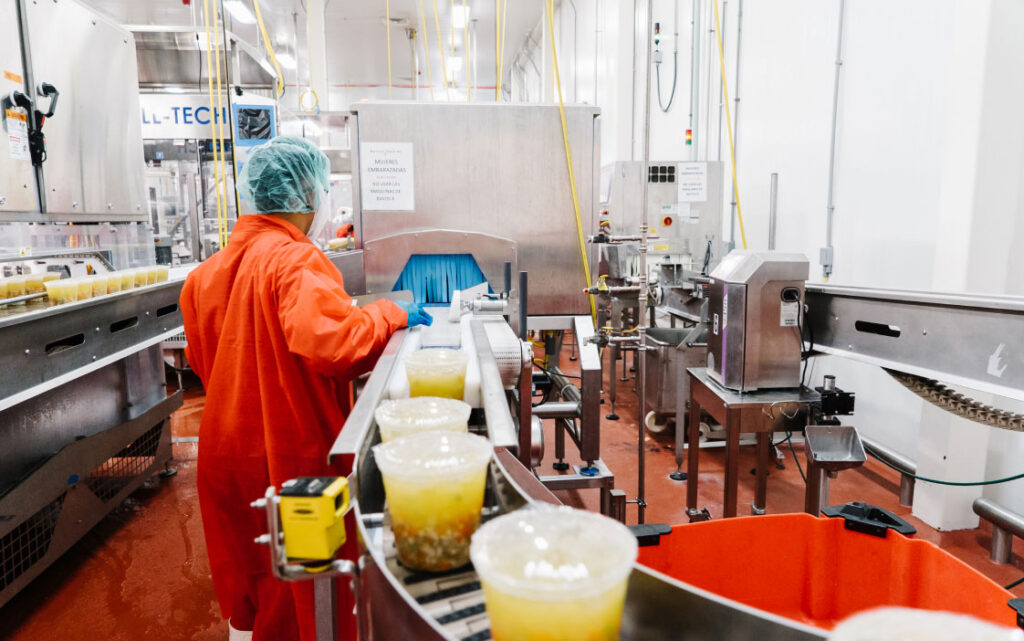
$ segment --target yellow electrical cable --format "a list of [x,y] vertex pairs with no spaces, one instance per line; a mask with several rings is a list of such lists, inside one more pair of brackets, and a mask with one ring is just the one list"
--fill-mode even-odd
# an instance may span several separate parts
[[716,25],[717,44],[720,57],[720,65],[723,95],[727,123],[734,195],[736,201],[737,213],[741,235],[743,249],[747,249],[747,243],[742,215],[738,185],[732,125],[728,91],[726,77],[723,48],[720,24],[718,0],[713,0]]
[[467,97],[467,102],[471,101],[471,82],[472,84],[470,61],[470,47],[468,27],[469,20],[466,0],[462,0],[463,13],[464,19],[464,61]]
[[391,51],[390,22],[390,0],[386,0],[386,31],[387,53],[387,75],[388,99],[392,99],[392,70]]
[[426,23],[423,0],[419,0],[421,27],[424,37],[424,50],[428,75],[429,91],[432,102],[434,99],[433,85],[430,62],[429,39],[429,30]]
[[495,0],[496,4],[495,27],[495,60],[496,64],[495,101],[499,101],[500,93],[500,60],[501,38],[501,0]]
[[447,75],[445,54],[441,34],[437,4],[437,0],[432,0],[433,4],[434,17],[436,33],[438,40],[438,44],[441,57],[443,78],[446,91],[446,99],[450,101],[450,95],[449,84]]
[[501,91],[503,72],[503,63],[506,40],[507,24],[507,12],[509,1],[507,0],[503,0],[502,19],[501,46],[499,56],[499,83],[498,90]]
[[[546,0],[547,8],[546,14],[551,42],[553,71],[557,90],[559,110],[567,167],[568,171],[582,263],[587,287],[590,287],[591,277],[577,193],[570,145],[562,95],[555,38],[553,29],[554,17],[554,0]],[[596,307],[593,294],[588,294],[592,318],[596,324]]]
[[454,17],[455,0],[450,0],[450,26],[449,30],[450,40],[450,55],[454,58],[454,30],[455,32],[454,24],[453,15]]
[[211,33],[209,15],[209,0],[204,0],[203,14],[204,14],[206,48],[207,58],[208,86],[208,94],[211,116],[210,120],[211,126],[211,136],[213,145],[214,175],[217,212],[218,240],[223,241],[223,233],[221,227],[221,191],[219,187],[219,171],[216,121],[217,115],[214,97],[213,79],[214,79],[211,45]]
[[255,12],[261,35],[277,74],[277,90],[276,95],[279,99],[283,95],[284,89],[283,73],[280,66],[265,27],[261,14],[259,0],[253,0]]
[[[222,83],[221,70],[220,39],[220,15],[218,10],[214,15],[214,41],[216,81],[218,108],[218,114],[224,114],[223,99],[224,87]],[[221,180],[218,187],[223,193],[223,208],[220,244],[222,248],[226,246],[228,241],[227,218],[227,201],[226,168],[221,166]],[[224,129],[223,117],[220,117],[216,144],[220,146],[220,152],[221,164],[225,162],[225,151],[223,147]],[[215,122],[219,119],[215,117]]]

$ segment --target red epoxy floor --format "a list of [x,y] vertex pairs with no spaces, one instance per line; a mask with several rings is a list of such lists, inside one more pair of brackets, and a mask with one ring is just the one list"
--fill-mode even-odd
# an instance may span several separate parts
[[[195,486],[196,443],[187,441],[197,436],[203,401],[202,391],[194,387],[187,392],[185,405],[173,416],[174,453],[178,476],[142,488],[0,611],[0,640],[25,641],[54,638],[64,641],[135,641],[142,639],[214,641],[227,638],[227,624],[221,620],[211,585]],[[832,504],[859,499],[887,508],[918,527],[918,537],[936,543],[1002,585],[1024,576],[1024,559],[1015,554],[1012,565],[997,565],[988,560],[989,527],[943,534],[925,525],[897,505],[898,474],[871,460],[861,469],[842,473],[832,484]],[[667,478],[675,468],[672,433],[644,437],[647,454],[647,522],[685,523],[685,483]],[[616,487],[625,490],[631,499],[636,495],[637,405],[631,382],[620,384],[616,408],[620,421],[602,420],[602,459],[616,475]],[[767,505],[769,513],[802,511],[803,485],[787,447],[784,470],[771,469]],[[721,516],[723,449],[707,449],[701,453],[700,505]],[[753,447],[741,449],[740,514],[746,514],[753,495]],[[597,490],[558,492],[567,504],[597,509]],[[548,447],[540,474],[552,474],[553,435],[551,425],[546,427]],[[562,361],[566,372],[576,370],[565,352]],[[567,461],[580,463],[569,441]],[[628,506],[628,522],[636,521],[636,505]],[[1013,591],[1024,597],[1024,584]]]

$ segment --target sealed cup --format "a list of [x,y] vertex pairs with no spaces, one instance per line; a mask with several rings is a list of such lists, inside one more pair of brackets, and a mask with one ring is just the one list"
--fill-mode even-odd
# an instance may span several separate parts
[[382,441],[387,442],[397,438],[415,433],[429,431],[467,432],[471,407],[462,401],[450,398],[428,397],[418,397],[405,399],[384,400],[375,411],[375,418],[379,428]]
[[621,523],[599,514],[563,507],[544,506],[534,509],[521,509],[489,521],[474,535],[470,555],[482,583],[493,641],[524,641],[536,639],[547,641],[617,641],[629,575],[637,555],[638,545],[635,536]]
[[459,350],[442,348],[429,348],[415,351],[406,356],[404,362],[409,383],[411,397],[428,396],[458,399],[463,399],[465,392],[465,378],[468,360],[467,354]]
[[469,560],[470,541],[479,524],[485,491],[487,470],[493,451],[490,441],[483,437],[466,433],[446,432],[419,432],[373,447],[375,460],[382,475],[398,558],[406,566],[415,570],[442,572],[465,565]]

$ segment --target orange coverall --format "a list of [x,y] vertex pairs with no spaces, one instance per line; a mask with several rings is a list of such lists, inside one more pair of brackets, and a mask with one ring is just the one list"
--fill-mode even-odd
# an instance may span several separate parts
[[[198,492],[213,581],[223,616],[237,629],[254,631],[254,641],[285,641],[314,639],[312,582],[284,583],[271,576],[268,550],[252,541],[267,529],[264,516],[248,504],[263,495],[267,487],[298,476],[342,475],[349,471],[328,467],[326,455],[350,410],[350,380],[372,368],[391,335],[406,325],[407,313],[386,300],[358,308],[346,293],[340,273],[295,225],[271,215],[248,215],[240,217],[227,247],[196,268],[187,278],[180,299],[188,345],[185,355],[206,389],[206,403],[201,422],[198,451]],[[342,638],[355,639],[351,594],[345,581],[338,582]],[[355,535],[350,531],[343,555],[355,559]]]

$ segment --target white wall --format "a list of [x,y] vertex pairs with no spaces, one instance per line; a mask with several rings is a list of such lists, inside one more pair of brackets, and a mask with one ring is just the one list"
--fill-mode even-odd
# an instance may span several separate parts
[[[1024,56],[1024,6],[1013,0],[859,0],[846,3],[836,143],[833,283],[887,288],[1024,294],[1024,252],[1014,251],[1024,240],[1024,86],[1018,63]],[[767,248],[770,174],[779,173],[777,249],[806,253],[812,264],[811,281],[822,280],[817,256],[825,240],[829,144],[839,0],[781,0],[743,3],[740,81],[736,89],[736,29],[740,0],[723,0],[720,4],[729,88],[733,101],[740,197],[749,247]],[[937,475],[1004,476],[1024,470],[1024,435],[982,427],[932,411],[878,368],[843,359],[823,358],[813,365],[811,381],[835,372],[841,386],[858,392],[856,424],[862,433],[903,453]],[[593,80],[598,81],[597,102],[602,109],[602,162],[640,157],[645,59],[644,1],[576,0],[575,42],[571,23],[574,12],[567,0],[559,6],[556,33],[567,100],[594,101]],[[679,0],[679,64],[675,104],[667,115],[659,110],[652,80],[651,160],[688,158],[729,160],[727,134],[719,128],[720,76],[712,0]],[[971,526],[968,492],[919,487],[927,519],[942,528]],[[667,98],[672,66],[674,0],[654,0],[654,20],[663,23],[662,94]],[[691,14],[698,2],[698,90],[694,148],[685,146],[683,137],[690,122]],[[1018,483],[987,488],[987,494],[1024,514],[1024,493]],[[1019,409],[1006,399],[982,399],[1009,409]],[[731,184],[723,195],[725,211],[731,210]]]

